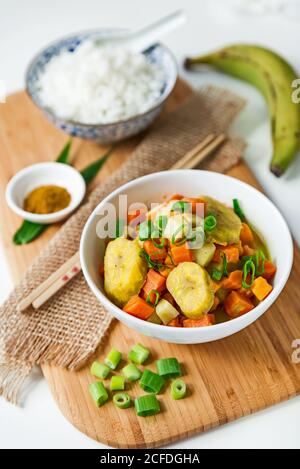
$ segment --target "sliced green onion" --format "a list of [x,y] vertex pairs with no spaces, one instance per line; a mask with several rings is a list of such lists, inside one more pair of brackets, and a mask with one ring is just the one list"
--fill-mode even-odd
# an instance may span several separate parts
[[191,212],[191,203],[187,201],[184,201],[180,200],[182,201],[177,201],[172,205],[171,212],[178,212],[182,213],[187,212]]
[[242,266],[249,260],[254,260],[255,256],[249,255],[251,256],[242,256],[241,260]]
[[204,220],[204,230],[207,231],[212,231],[217,225],[217,220],[215,216],[213,215],[208,215]]
[[124,232],[125,222],[125,220],[121,219],[117,219],[116,224],[115,233],[115,237],[117,238],[122,236]]
[[94,376],[98,378],[105,379],[107,378],[110,372],[110,368],[107,365],[99,363],[100,362],[94,361],[90,369],[90,373]]
[[142,241],[144,241],[152,237],[151,236],[151,235],[154,229],[153,225],[151,220],[146,220],[139,225],[139,239]]
[[130,396],[126,393],[118,393],[113,396],[113,401],[116,407],[123,409],[129,408],[131,404],[131,400]]
[[152,239],[152,241],[155,247],[159,249],[160,249],[164,248],[166,243],[166,239],[164,238],[161,239],[163,240],[159,243],[157,243],[155,239]]
[[222,254],[223,260],[223,276],[224,276],[228,277],[227,262],[227,258],[225,253],[224,252],[220,253]]
[[219,268],[213,267],[211,275],[212,279],[216,281],[220,281],[221,280],[223,276],[228,277],[227,258],[225,253],[221,251],[220,255],[221,255],[223,260],[222,265],[222,270],[217,269]]
[[161,324],[162,322],[160,318],[157,314],[156,312],[153,312],[151,316],[147,319],[147,323],[148,322],[155,324]]
[[265,265],[265,255],[262,250],[258,250],[255,255],[254,257],[255,261],[255,272],[256,276],[262,276],[265,270],[264,263]]
[[157,371],[159,375],[166,379],[175,378],[181,376],[181,370],[180,365],[177,359],[175,358],[165,358],[157,361],[156,364]]
[[[151,305],[156,306],[158,304],[160,297],[160,295],[158,291],[156,290],[151,290],[148,294],[146,298],[146,302]],[[151,300],[151,295],[154,294],[156,298],[155,297],[155,301],[154,304]]]
[[145,259],[147,263],[149,268],[151,269],[151,268],[158,271],[159,270],[163,267],[163,264],[158,262],[153,261],[146,251],[143,249],[141,249],[140,254],[141,257]]
[[180,233],[184,233],[185,225],[183,224],[177,228],[173,234],[171,239],[171,243],[174,245],[179,246],[183,244],[187,241],[187,237],[185,236],[184,236],[178,240],[176,240],[177,235]]
[[234,211],[239,218],[240,218],[242,222],[245,222],[246,220],[246,218],[239,204],[238,199],[233,199],[233,207]]
[[168,253],[168,256],[173,266],[177,266],[176,265],[174,261],[173,256],[170,250]]
[[173,381],[171,385],[171,395],[173,399],[178,400],[183,398],[186,396],[186,392],[187,390],[185,382],[181,379],[176,379],[178,380]]
[[157,399],[156,395],[152,394],[148,395],[141,396],[135,399],[135,406],[136,412],[138,416],[143,417],[154,415],[159,413],[160,411],[160,407],[159,402]]
[[[255,265],[253,261],[251,260],[249,260],[245,262],[243,269],[243,273],[242,286],[243,288],[247,289],[251,288],[254,282],[255,276]],[[247,278],[248,274],[251,274],[251,279],[250,283],[247,283]]]
[[139,343],[132,348],[128,355],[129,360],[130,360],[135,363],[140,365],[144,363],[148,358],[150,354],[150,351],[145,347]]
[[113,391],[121,391],[125,389],[125,376],[112,376],[111,380],[110,381],[110,390]]
[[165,215],[159,215],[156,221],[158,229],[161,235],[163,233],[165,229],[168,222],[168,217]]
[[127,381],[132,382],[139,380],[142,374],[142,372],[133,364],[128,364],[128,365],[124,367],[122,371]]
[[111,350],[105,359],[105,364],[109,366],[112,370],[115,370],[119,364],[122,358],[122,354],[117,349],[113,348]]
[[215,267],[213,267],[211,276],[213,280],[218,281],[222,280],[223,272],[219,270]]
[[98,407],[102,406],[108,399],[108,394],[102,382],[94,382],[89,385],[89,391],[92,398],[97,406]]
[[164,386],[165,382],[164,378],[155,373],[150,370],[146,369],[144,371],[140,381],[140,385],[143,390],[149,393],[151,393],[158,394],[162,388]]

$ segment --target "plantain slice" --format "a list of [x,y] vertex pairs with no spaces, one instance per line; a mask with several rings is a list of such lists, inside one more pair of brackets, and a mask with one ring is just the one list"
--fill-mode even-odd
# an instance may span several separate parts
[[128,240],[124,238],[117,238],[109,243],[106,250],[104,261],[104,289],[109,298],[117,305],[123,307],[133,295],[138,294],[145,280],[147,272],[147,266],[145,260],[140,257],[140,247],[137,241]]
[[240,238],[240,233],[242,226],[241,220],[239,218],[232,209],[228,207],[224,204],[207,196],[202,197],[206,203],[207,213],[215,216],[217,221],[216,227],[211,231],[206,233],[206,241],[216,243],[221,245],[234,244],[238,243]]
[[186,317],[194,319],[200,317],[211,309],[214,301],[214,293],[209,276],[205,269],[199,265],[193,262],[183,262],[178,265],[169,275],[167,279],[167,288],[179,306],[182,312]]

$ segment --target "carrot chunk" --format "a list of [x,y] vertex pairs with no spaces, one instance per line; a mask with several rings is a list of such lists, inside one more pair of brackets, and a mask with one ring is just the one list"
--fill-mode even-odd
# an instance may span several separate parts
[[225,289],[232,290],[236,290],[241,288],[242,286],[242,282],[243,272],[240,270],[235,270],[229,274],[229,276],[222,281],[222,285]]
[[230,246],[225,246],[217,247],[217,248],[214,254],[213,261],[217,263],[221,263],[223,259],[222,254],[223,252],[225,255],[228,263],[238,263],[239,259],[239,249],[236,245],[232,245]]
[[243,287],[239,289],[238,292],[243,295],[248,297],[249,298],[253,297],[254,295],[251,289],[252,288],[243,288]]
[[[148,272],[147,276],[146,281],[142,289],[142,297],[146,300],[150,292],[154,290],[160,294],[165,290],[166,281],[165,277],[164,277],[154,270],[150,269]],[[151,293],[149,300],[152,302],[150,303],[155,303],[156,297],[155,293]]]
[[132,212],[128,212],[127,217],[127,223],[130,224],[135,220],[139,222],[143,221],[146,219],[146,215],[145,213],[143,214],[141,210],[136,210]]
[[[165,245],[164,247],[160,247],[156,246],[153,242],[153,240],[148,239],[143,243],[143,247],[147,254],[148,254],[152,261],[158,262],[160,261],[164,261],[167,255],[167,251]],[[161,240],[156,240],[158,241],[157,245],[161,243]]]
[[99,272],[100,276],[104,277],[104,263],[101,263],[99,267]]
[[123,312],[124,311],[131,315],[141,319],[146,320],[152,315],[155,310],[155,308],[147,303],[144,299],[140,298],[137,294],[131,298],[123,308]]
[[270,279],[275,275],[276,271],[276,267],[271,261],[267,260],[265,260],[264,265],[264,272],[262,275],[266,280]]
[[214,298],[214,302],[213,305],[210,310],[211,312],[216,310],[219,304],[220,304],[220,300],[215,294]]
[[176,194],[178,193],[174,194],[169,198],[168,197],[168,201],[177,200],[182,200],[183,198],[184,197],[180,194]]
[[165,267],[161,268],[159,272],[160,272],[160,276],[161,275],[166,278],[167,278],[170,273],[170,272],[174,269],[168,266]]
[[246,256],[251,256],[255,254],[255,250],[249,246],[248,245],[244,245],[243,248],[243,255]]
[[179,317],[178,316],[175,318],[167,324],[167,326],[176,327],[181,327],[181,325]]
[[176,307],[176,303],[172,295],[168,292],[166,293],[165,294],[162,299],[164,299],[169,302],[172,306]]
[[273,287],[268,283],[266,279],[260,276],[256,278],[251,289],[255,296],[259,301],[261,301],[271,292]]
[[242,243],[243,244],[250,245],[250,247],[254,240],[254,239],[252,231],[247,223],[242,223],[242,227],[240,235],[240,239]]
[[175,263],[172,257],[171,252],[168,252],[166,257],[164,261],[164,265],[165,264],[167,268],[173,268],[175,267]]
[[239,240],[238,244],[235,246],[237,247],[239,251],[239,255],[241,256],[242,255],[244,250],[241,240]]
[[217,282],[218,281],[211,280],[211,283],[215,294],[222,286],[222,282],[221,281]]
[[235,318],[240,316],[248,312],[254,308],[254,306],[249,298],[246,297],[235,291],[232,291],[226,298],[224,302],[224,304],[225,310],[229,317]]
[[171,249],[171,254],[173,261],[176,265],[183,262],[191,262],[194,260],[192,251],[189,248],[188,244],[186,242],[185,244],[178,246],[174,245]]
[[215,315],[213,314],[207,314],[202,317],[198,319],[185,319],[183,322],[183,327],[199,327],[212,326],[215,322]]

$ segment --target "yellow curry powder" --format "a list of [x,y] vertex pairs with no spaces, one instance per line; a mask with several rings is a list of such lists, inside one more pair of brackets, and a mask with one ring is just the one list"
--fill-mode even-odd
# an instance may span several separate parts
[[24,201],[24,210],[32,213],[39,214],[48,214],[56,212],[61,210],[65,208],[70,204],[71,198],[70,194],[65,188],[54,185],[47,185],[38,187],[32,191],[28,194]]

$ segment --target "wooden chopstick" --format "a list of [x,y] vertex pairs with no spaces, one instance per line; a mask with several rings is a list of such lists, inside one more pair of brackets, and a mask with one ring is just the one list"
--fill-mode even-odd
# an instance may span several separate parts
[[[78,252],[67,261],[47,279],[18,304],[18,310],[23,313],[31,304],[36,310],[40,307],[53,296],[73,278],[81,271],[79,252]],[[215,136],[215,134],[210,134],[202,141],[186,154],[171,167],[171,169],[189,169],[194,168],[221,145],[226,140],[226,136],[222,134]]]
[[41,284],[34,290],[25,298],[18,304],[18,310],[21,312],[25,311],[37,298],[45,292],[46,292],[48,288],[65,275],[71,269],[78,264],[80,265],[79,252],[77,252],[69,259],[56,271],[52,274]]
[[193,157],[200,153],[210,142],[212,142],[215,137],[215,135],[214,134],[210,134],[203,140],[191,150],[189,151],[172,166],[171,169],[180,169],[184,168],[186,163]]
[[36,310],[45,303],[53,296],[73,278],[81,271],[81,266],[79,257],[79,253],[77,253],[77,259],[69,269],[66,269],[65,273],[61,276],[37,297],[33,300],[32,305]]
[[171,169],[191,169],[197,167],[199,164],[201,162],[221,145],[226,139],[226,134],[221,134],[214,138],[214,135],[208,142],[200,151],[194,152],[192,151],[188,153],[174,165]]

